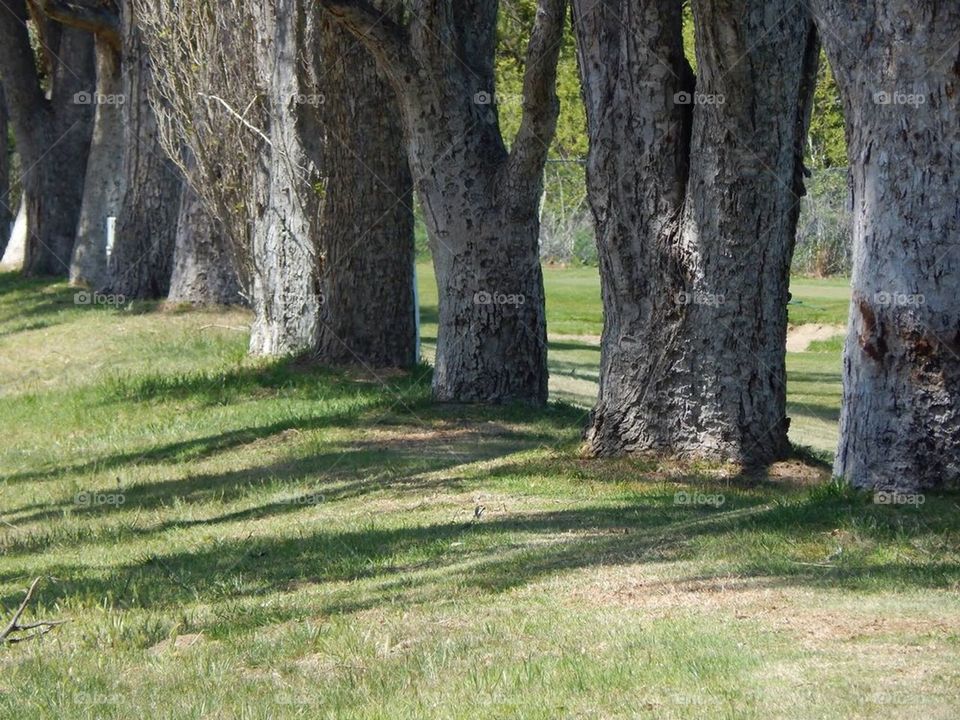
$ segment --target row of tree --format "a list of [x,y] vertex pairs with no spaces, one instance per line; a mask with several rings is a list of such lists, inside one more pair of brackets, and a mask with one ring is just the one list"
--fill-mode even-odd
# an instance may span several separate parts
[[[952,486],[960,481],[960,313],[957,309],[960,129],[960,7],[930,0],[692,0],[696,71],[683,50],[691,18],[680,0],[538,0],[523,53],[522,108],[514,137],[504,138],[495,94],[499,7],[497,0],[264,0],[146,0],[10,1],[13,12],[0,18],[0,72],[22,163],[29,230],[27,271],[60,273],[132,297],[247,298],[255,314],[250,351],[264,356],[310,351],[323,362],[409,367],[416,359],[413,247],[414,189],[423,210],[439,288],[439,324],[433,388],[437,401],[543,403],[547,397],[546,320],[538,244],[544,167],[558,121],[557,69],[567,17],[572,16],[589,142],[588,193],[596,224],[605,316],[599,398],[585,435],[594,455],[638,452],[725,459],[750,467],[770,463],[788,453],[785,352],[790,272],[822,42],[834,71],[846,113],[855,224],[855,261],[850,333],[844,357],[844,401],[836,472],[858,486],[901,488]],[[107,259],[105,218],[117,216],[116,239]]]

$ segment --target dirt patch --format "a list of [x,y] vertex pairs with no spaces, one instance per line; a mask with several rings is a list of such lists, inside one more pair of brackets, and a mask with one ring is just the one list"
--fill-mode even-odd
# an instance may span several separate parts
[[592,345],[600,346],[601,342],[601,335],[591,335],[587,334],[583,335],[573,334],[558,334],[550,333],[548,337],[548,341],[556,341],[579,342]]
[[846,335],[846,327],[839,325],[805,324],[798,326],[793,326],[788,330],[786,346],[787,352],[803,352],[807,350],[812,342],[829,340],[838,336]]
[[147,652],[152,655],[157,655],[165,653],[172,650],[182,650],[197,646],[205,642],[201,632],[196,634],[191,634],[179,635],[172,639],[164,640],[149,648]]
[[910,639],[916,642],[936,636],[952,635],[960,632],[960,615],[947,607],[937,610],[928,610],[911,615],[878,612],[876,608],[857,605],[855,598],[848,602],[840,601],[836,607],[824,605],[822,596],[807,589],[783,587],[777,578],[747,578],[732,576],[678,580],[662,580],[623,568],[618,572],[600,573],[571,593],[576,602],[643,610],[656,617],[671,617],[686,612],[712,612],[740,621],[756,623],[778,632],[785,632],[805,646],[819,647],[830,643],[860,641],[877,642]]

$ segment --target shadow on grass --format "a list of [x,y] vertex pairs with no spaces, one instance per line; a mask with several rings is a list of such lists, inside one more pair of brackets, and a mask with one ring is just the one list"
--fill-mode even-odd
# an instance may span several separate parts
[[[193,602],[212,603],[257,597],[331,583],[363,583],[333,587],[321,603],[300,612],[344,613],[390,604],[436,603],[469,589],[487,593],[503,593],[557,574],[588,567],[695,561],[701,541],[730,544],[721,570],[698,569],[694,579],[736,576],[761,580],[766,586],[797,586],[870,590],[949,588],[960,584],[960,563],[953,559],[917,561],[880,556],[840,558],[821,563],[794,561],[787,552],[771,552],[769,547],[792,548],[840,528],[856,527],[862,538],[881,541],[950,536],[956,532],[954,497],[929,498],[923,510],[875,506],[864,496],[827,485],[789,500],[735,494],[721,509],[676,505],[672,487],[651,492],[633,501],[610,506],[596,505],[550,512],[518,512],[477,522],[457,521],[419,523],[396,516],[372,517],[359,527],[332,531],[317,520],[305,522],[300,537],[213,538],[186,552],[153,553],[136,562],[114,567],[62,564],[45,571],[58,579],[43,591],[42,606],[65,602],[126,608],[173,609]],[[219,633],[240,629],[217,623],[211,629]],[[12,572],[1,578],[4,583],[23,579]],[[8,606],[18,598],[12,593],[3,599]]]

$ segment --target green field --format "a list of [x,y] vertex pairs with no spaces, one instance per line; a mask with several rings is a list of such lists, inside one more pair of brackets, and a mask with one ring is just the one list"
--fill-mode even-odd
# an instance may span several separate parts
[[[550,381],[551,397],[588,410],[596,398],[600,355],[599,341],[603,320],[597,267],[566,268],[546,267],[544,273],[548,316]],[[825,459],[834,452],[837,442],[837,427],[842,393],[840,336],[833,342],[815,342],[805,351],[788,353],[788,408],[791,415],[791,440],[797,445],[809,447]],[[789,307],[790,325],[818,324],[843,327],[846,323],[850,293],[848,280],[843,279],[815,280],[795,277],[791,284],[793,300]],[[432,361],[436,336],[437,292],[432,267],[428,262],[417,265],[423,323],[424,357]]]
[[[245,311],[162,312],[149,303],[120,309],[74,306],[70,289],[2,274],[0,285],[0,607],[8,617],[33,577],[44,577],[26,617],[69,620],[39,641],[0,647],[0,719],[227,718],[785,718],[957,718],[960,711],[960,540],[956,522],[957,497],[927,497],[922,506],[887,507],[829,482],[829,470],[809,458],[782,463],[765,476],[737,477],[728,468],[631,460],[583,460],[577,455],[583,408],[559,403],[544,409],[435,406],[429,402],[429,368],[379,378],[291,361],[267,363],[246,359]],[[547,271],[552,333],[592,335],[599,322],[590,271]],[[835,348],[792,356],[791,405],[834,414],[838,358]],[[552,341],[554,371],[589,372],[596,349],[566,346]],[[425,319],[434,300],[422,271]]]

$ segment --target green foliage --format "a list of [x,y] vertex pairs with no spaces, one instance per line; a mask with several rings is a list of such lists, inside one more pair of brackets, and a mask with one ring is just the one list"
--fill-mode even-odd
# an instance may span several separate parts
[[838,87],[825,55],[821,52],[817,85],[815,93],[809,140],[809,163],[814,169],[839,167],[845,167],[848,161],[843,110]]

